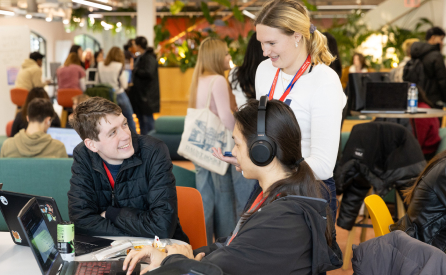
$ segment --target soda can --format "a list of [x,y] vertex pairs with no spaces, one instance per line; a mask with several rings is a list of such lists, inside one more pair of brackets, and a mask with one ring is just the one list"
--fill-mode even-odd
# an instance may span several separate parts
[[69,262],[74,261],[75,257],[74,240],[74,225],[72,222],[68,221],[63,221],[63,222],[57,224],[57,246],[63,260]]

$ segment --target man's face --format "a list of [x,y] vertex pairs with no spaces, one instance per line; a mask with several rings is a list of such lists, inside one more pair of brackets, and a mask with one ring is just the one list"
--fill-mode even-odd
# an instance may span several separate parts
[[110,164],[117,165],[121,164],[126,159],[130,158],[134,153],[134,149],[132,143],[131,133],[126,118],[121,114],[118,116],[111,114],[107,114],[106,117],[101,119],[97,127],[99,128],[99,136],[98,134],[99,141],[95,141],[87,138],[84,142],[87,147],[92,151],[98,153],[103,160]]
[[36,61],[39,67],[42,67],[42,59],[39,59]]
[[446,36],[433,35],[429,40],[429,44],[436,45],[434,44],[439,44],[441,49],[443,46],[443,41],[445,37]]

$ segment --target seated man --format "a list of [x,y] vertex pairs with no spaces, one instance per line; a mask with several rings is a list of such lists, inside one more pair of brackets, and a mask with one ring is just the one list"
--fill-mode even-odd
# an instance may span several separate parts
[[73,114],[72,125],[84,142],[78,145],[73,152],[74,160],[72,170],[71,186],[68,195],[69,219],[74,222],[77,233],[100,236],[124,236],[147,237],[152,238],[156,235],[162,238],[171,238],[188,242],[188,238],[182,230],[178,217],[175,179],[172,173],[172,164],[167,147],[163,142],[147,135],[132,134],[119,106],[103,98],[93,97],[78,105]]
[[49,99],[35,98],[28,104],[27,115],[28,125],[26,129],[22,129],[13,137],[7,139],[1,148],[0,157],[3,158],[28,158],[32,157],[37,158],[68,158],[63,142],[53,139],[50,135],[46,133],[51,124],[52,120],[56,115],[51,102]]
[[27,59],[23,62],[22,67],[16,77],[15,87],[25,89],[29,91],[33,88],[38,87],[43,87],[51,81],[42,82],[42,61],[45,56],[38,52],[34,52],[30,54],[29,59]]

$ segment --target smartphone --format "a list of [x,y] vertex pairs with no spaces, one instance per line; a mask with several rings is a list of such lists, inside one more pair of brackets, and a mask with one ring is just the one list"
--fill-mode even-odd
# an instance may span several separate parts
[[230,151],[226,151],[223,156],[228,157],[233,157],[232,153]]

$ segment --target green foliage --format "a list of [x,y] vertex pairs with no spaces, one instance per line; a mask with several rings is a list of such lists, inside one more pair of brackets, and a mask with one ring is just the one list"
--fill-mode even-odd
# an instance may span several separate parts
[[159,44],[160,42],[170,38],[170,32],[166,29],[162,28],[165,24],[167,18],[165,17],[164,17],[161,22],[161,24],[156,24],[154,27],[155,36],[154,41],[154,45],[156,49]]
[[228,0],[213,0],[213,1],[218,3],[219,4],[228,8],[231,8],[231,2]]
[[243,23],[244,21],[244,16],[240,10],[239,10],[238,6],[234,6],[232,9],[233,13],[235,19],[238,20],[238,21]]
[[308,0],[302,0],[302,2],[306,8],[310,11],[317,11],[317,6],[315,5],[310,4]]
[[173,15],[178,14],[182,10],[185,5],[182,1],[176,0],[178,1],[173,2],[170,6],[170,11]]
[[206,2],[201,2],[201,9],[203,13],[203,15],[208,22],[209,24],[213,24],[214,22],[214,18],[210,15],[210,11],[208,6]]

